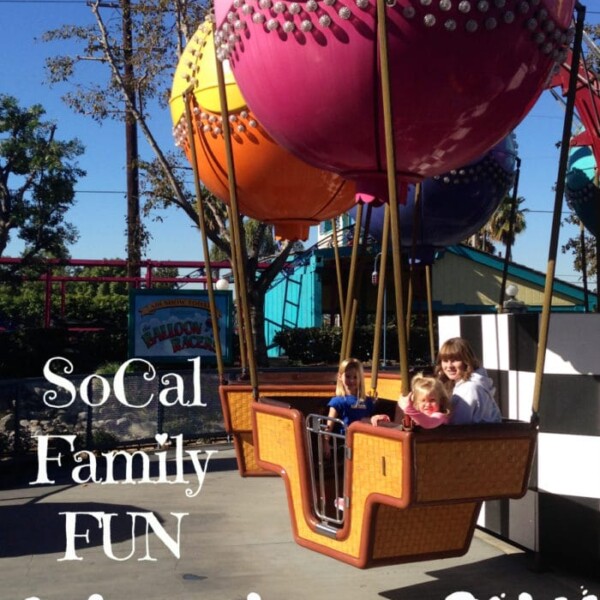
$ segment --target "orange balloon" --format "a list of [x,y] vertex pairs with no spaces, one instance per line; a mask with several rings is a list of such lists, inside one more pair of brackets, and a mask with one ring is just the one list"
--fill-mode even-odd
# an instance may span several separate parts
[[[224,69],[238,207],[243,215],[274,225],[276,236],[285,239],[307,239],[310,226],[335,217],[349,209],[354,203],[355,189],[354,184],[331,172],[316,168],[302,161],[274,142],[253,116],[246,103],[226,63]],[[226,150],[217,81],[212,27],[206,23],[201,25],[182,55],[175,74],[170,103],[176,141],[191,162],[190,139],[187,130],[185,114],[184,92],[191,88],[192,106],[193,137],[200,180],[210,192],[228,204],[230,197]]]

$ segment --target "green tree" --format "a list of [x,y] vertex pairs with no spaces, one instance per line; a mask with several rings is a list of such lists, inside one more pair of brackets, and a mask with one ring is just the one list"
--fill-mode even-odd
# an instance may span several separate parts
[[34,327],[42,327],[44,315],[44,301],[45,295],[44,284],[39,281],[29,281],[18,286],[13,282],[0,284],[0,318],[2,321],[1,325],[10,329],[15,326]]
[[124,281],[110,281],[116,277],[124,278],[127,276],[126,267],[105,266],[83,267],[72,267],[68,269],[69,274],[80,277],[87,280],[69,282],[66,289],[65,297],[66,301],[64,315],[66,321],[86,322],[87,321],[108,325],[112,328],[125,328],[127,324],[128,304],[128,284]]
[[[151,157],[140,162],[142,192],[145,198],[144,213],[156,215],[157,210],[175,207],[183,211],[197,227],[196,199],[189,185],[189,169],[182,155],[164,150],[155,135],[150,115],[162,110],[167,120],[167,104],[172,83],[172,74],[186,45],[209,9],[208,3],[189,0],[138,0],[131,4],[132,26],[132,45],[130,53],[124,51],[122,25],[120,19],[104,18],[108,11],[114,17],[114,4],[106,10],[99,0],[88,3],[95,22],[87,26],[66,25],[43,35],[46,41],[76,41],[80,50],[74,55],[55,56],[47,61],[50,83],[69,83],[74,87],[63,98],[74,111],[100,121],[107,119],[123,119],[126,107],[135,120],[148,145]],[[247,286],[251,310],[255,319],[253,330],[256,336],[256,354],[259,364],[267,364],[267,352],[264,334],[264,300],[266,291],[285,263],[294,245],[285,243],[267,269],[256,270],[261,243],[260,233],[267,230],[259,226],[256,236],[242,241],[247,251]],[[205,203],[208,239],[230,257],[232,253],[228,232],[226,208],[204,188],[202,192]],[[86,71],[85,81],[77,75],[77,67],[84,64],[92,67]],[[129,56],[130,75],[125,77],[125,57]]]
[[[253,219],[244,219],[243,224],[245,239],[250,242],[249,258],[251,257],[253,261],[257,263],[270,257],[278,252],[278,247],[273,234],[273,227]],[[227,252],[221,245],[212,244],[210,251],[210,260],[216,262],[230,259]]]
[[35,105],[27,109],[20,108],[15,97],[0,94],[0,257],[4,252],[14,231],[25,244],[23,259],[31,259],[43,254],[58,257],[68,256],[67,246],[77,240],[77,230],[65,220],[66,213],[75,201],[75,186],[79,178],[86,174],[77,165],[76,158],[84,153],[83,147],[77,139],[62,141],[56,139],[56,124],[44,120],[45,111],[41,105]]
[[[128,304],[128,284],[123,281],[109,281],[114,277],[126,277],[125,267],[104,266],[94,267],[67,266],[53,264],[52,269],[53,276],[80,277],[81,281],[64,281],[64,294],[57,284],[53,285],[50,311],[54,323],[82,323],[91,322],[112,329],[125,328],[127,324]],[[39,280],[39,274],[32,270],[24,270],[25,277],[23,281],[0,284],[0,314],[7,323],[28,327],[43,327],[46,295],[45,283]]]
[[513,202],[511,196],[505,196],[499,206],[486,225],[489,234],[489,238],[506,246],[513,244],[516,236],[523,232],[526,228],[526,219],[525,214],[529,210],[521,207],[525,202],[525,198],[519,196],[516,200],[516,204],[513,218],[511,224],[511,217],[513,209]]
[[589,50],[589,59],[587,67],[598,73],[600,70],[600,24],[592,25],[586,24],[584,28],[585,29],[584,40]]
[[172,282],[155,282],[154,280],[157,278],[174,278],[178,276],[178,269],[174,267],[168,267],[164,266],[162,267],[154,268],[152,271],[152,277],[153,281],[152,285],[152,289],[157,289],[168,290],[177,288],[177,284]]

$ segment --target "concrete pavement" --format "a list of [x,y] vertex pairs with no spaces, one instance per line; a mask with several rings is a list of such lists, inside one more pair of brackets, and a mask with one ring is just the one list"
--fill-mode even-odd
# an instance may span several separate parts
[[[297,546],[293,541],[283,483],[280,478],[241,478],[235,469],[234,453],[230,445],[218,444],[206,448],[219,451],[210,458],[202,490],[192,499],[184,491],[196,485],[157,483],[74,484],[71,465],[50,470],[55,485],[29,485],[36,477],[36,464],[26,476],[0,479],[0,600],[11,600],[160,600],[327,600],[332,599],[444,600],[454,593],[453,600],[539,600],[556,599],[579,600],[600,595],[600,582],[557,570],[539,573],[533,570],[531,556],[478,531],[469,552],[464,557],[363,570],[359,570]],[[181,518],[179,558],[154,533],[146,540],[143,519],[135,529],[135,547],[132,551],[131,520],[125,513],[154,513],[172,540],[177,540],[177,518],[172,513],[188,513]],[[66,514],[70,512],[92,512],[97,516],[78,516],[76,534],[89,529],[89,540],[80,538],[74,551],[79,560],[64,560],[67,545]],[[110,527],[112,545],[103,545],[103,532],[98,525],[98,513],[117,513]],[[195,479],[190,459],[185,461],[185,478]],[[134,552],[128,560],[112,560],[106,551],[121,559]]]

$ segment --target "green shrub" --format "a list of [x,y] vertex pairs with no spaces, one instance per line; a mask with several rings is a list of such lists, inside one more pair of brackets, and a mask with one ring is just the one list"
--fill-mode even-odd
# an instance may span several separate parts
[[19,438],[20,450],[22,453],[26,453],[30,451],[34,446],[34,442],[31,433],[29,429],[25,427],[19,426]]
[[0,433],[0,455],[6,454],[9,452],[10,446],[10,442],[9,438],[5,433],[1,432]]
[[71,360],[77,373],[91,373],[100,365],[109,361],[117,363],[124,362],[127,358],[127,347],[128,339],[126,331],[118,332],[109,331],[83,332],[72,331],[62,328],[47,329],[43,328],[34,328],[30,329],[19,329],[8,332],[0,332],[0,346],[3,350],[0,359],[0,378],[41,377],[45,363],[52,357],[61,356]]
[[[336,364],[339,359],[342,335],[341,329],[337,327],[327,327],[284,329],[276,333],[273,339],[274,343],[281,347],[288,358],[292,363],[305,364]],[[426,364],[430,363],[428,329],[414,324],[411,330],[411,335],[409,351],[409,364]],[[355,327],[352,344],[352,356],[364,362],[371,362],[373,350],[374,324],[368,324]],[[399,361],[397,331],[394,323],[388,323],[386,333],[386,349],[385,356],[388,361]],[[380,351],[380,360],[384,355],[382,345]]]
[[295,363],[308,364],[337,362],[341,345],[341,329],[333,327],[284,329],[275,334],[273,342],[282,347],[289,360]]
[[98,429],[93,432],[93,448],[101,452],[105,451],[109,451],[115,449],[119,443],[119,439],[113,434],[103,429]]

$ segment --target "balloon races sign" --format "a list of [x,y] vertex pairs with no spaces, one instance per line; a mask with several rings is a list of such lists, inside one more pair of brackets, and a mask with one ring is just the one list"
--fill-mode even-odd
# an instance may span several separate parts
[[[177,290],[164,291],[144,290],[134,290],[130,297],[130,325],[129,352],[130,356],[150,358],[157,360],[185,360],[191,357],[200,356],[205,364],[216,364],[215,345],[207,292],[202,290],[184,292]],[[231,362],[232,314],[231,293],[227,291],[214,291],[217,311],[218,327],[224,362]]]

